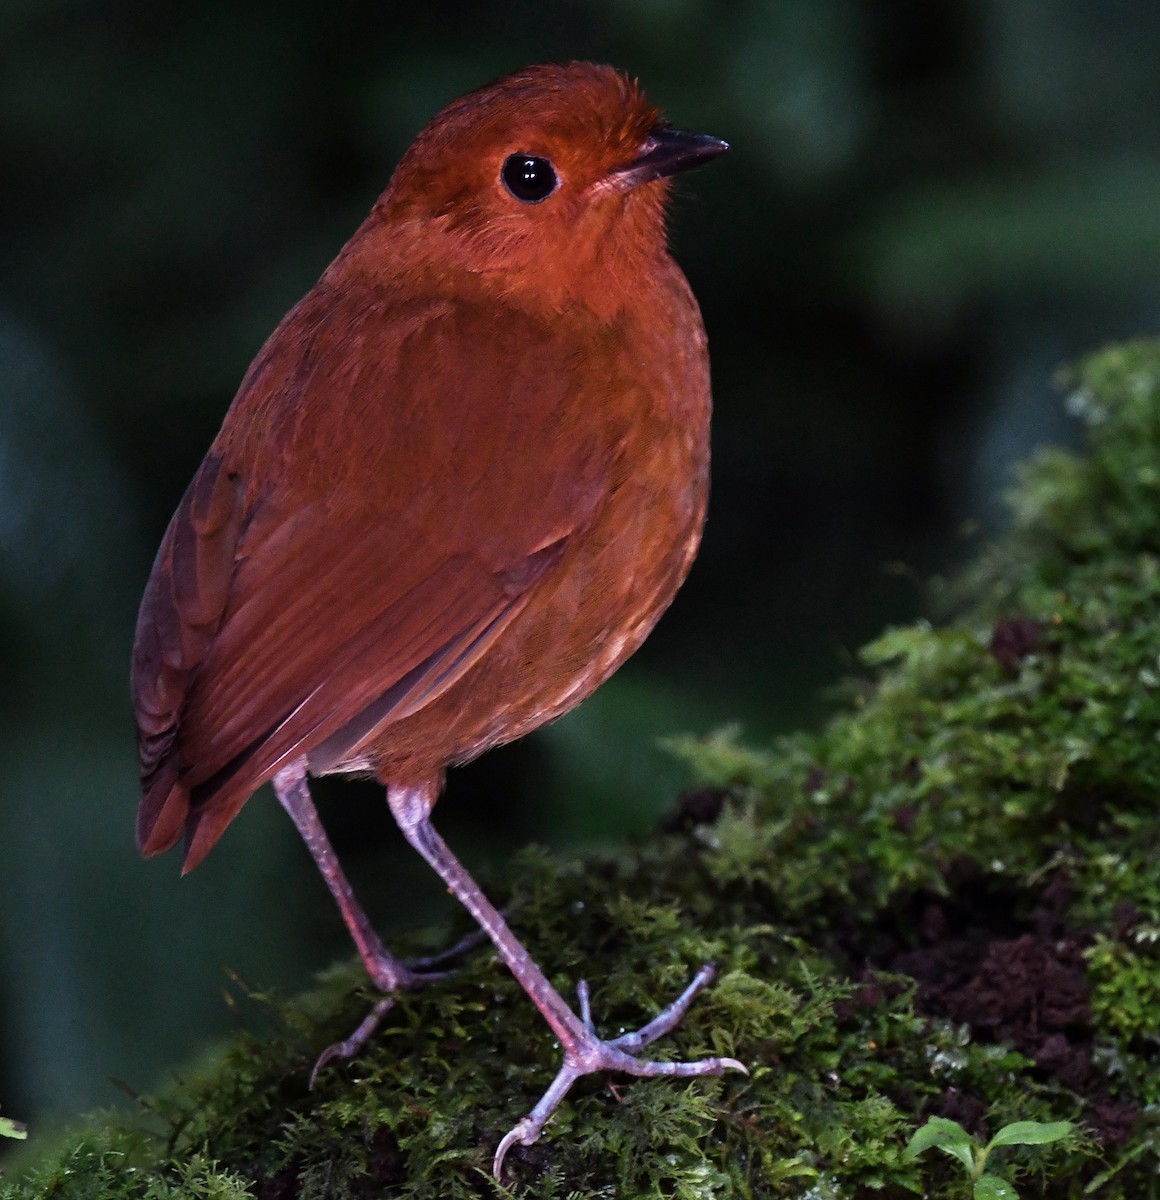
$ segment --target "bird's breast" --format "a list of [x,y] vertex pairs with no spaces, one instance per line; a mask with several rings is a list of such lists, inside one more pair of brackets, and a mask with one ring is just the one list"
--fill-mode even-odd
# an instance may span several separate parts
[[[607,344],[594,357],[603,364],[591,377],[602,382],[596,392],[581,388],[580,401],[599,410],[576,413],[559,427],[598,430],[603,443],[592,452],[605,464],[581,503],[558,564],[537,583],[513,620],[488,651],[443,697],[377,736],[369,756],[381,778],[419,777],[429,768],[430,746],[441,746],[442,764],[469,759],[493,746],[511,741],[564,714],[593,692],[639,647],[673,598],[690,569],[700,541],[708,497],[710,396],[707,351],[699,312],[682,276],[677,277],[657,320],[627,320],[616,332],[611,368]],[[569,445],[544,445],[540,451],[566,473],[574,459]]]

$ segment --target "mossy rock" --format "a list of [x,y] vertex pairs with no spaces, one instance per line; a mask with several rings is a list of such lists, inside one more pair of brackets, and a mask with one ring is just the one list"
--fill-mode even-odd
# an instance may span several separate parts
[[1085,456],[1046,450],[1025,466],[1013,497],[1014,527],[953,584],[941,586],[946,619],[889,631],[864,650],[865,676],[847,685],[841,711],[822,732],[749,749],[731,734],[674,743],[699,777],[667,832],[616,858],[574,862],[526,851],[496,889],[516,929],[562,991],[588,974],[598,1023],[605,1031],[636,1025],[710,959],[721,974],[659,1051],[673,1056],[736,1055],[752,1073],[689,1082],[588,1078],[575,1089],[536,1146],[511,1151],[502,1187],[488,1173],[495,1142],[538,1097],[558,1065],[552,1040],[507,972],[482,950],[452,979],[400,998],[364,1056],[306,1081],[320,1048],[350,1031],[372,999],[354,966],[334,970],[314,994],[289,1002],[237,990],[248,1032],[133,1114],[93,1119],[17,1180],[0,1183],[0,1198],[344,1200],[351,1197],[865,1197],[966,1197],[963,1167],[948,1155],[905,1156],[907,1139],[931,1114],[956,1119],[982,1141],[1010,1120],[1074,1121],[1074,1133],[1049,1147],[1005,1147],[988,1165],[1025,1196],[1130,1199],[1157,1195],[1160,1147],[1160,342],[1144,341],[1100,352],[1066,381],[1069,405],[1090,430]]

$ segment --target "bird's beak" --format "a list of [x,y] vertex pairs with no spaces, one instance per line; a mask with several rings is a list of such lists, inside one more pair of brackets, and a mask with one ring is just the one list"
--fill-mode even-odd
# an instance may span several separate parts
[[611,173],[608,180],[624,190],[700,165],[726,152],[730,148],[728,143],[711,135],[685,132],[666,127],[660,127],[652,131],[641,146],[638,155],[626,166]]

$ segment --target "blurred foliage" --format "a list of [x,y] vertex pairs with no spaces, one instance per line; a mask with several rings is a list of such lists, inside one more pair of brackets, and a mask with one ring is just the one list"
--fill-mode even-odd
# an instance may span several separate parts
[[[476,954],[454,978],[400,996],[373,1040],[351,1065],[327,1067],[310,1090],[309,1068],[321,1048],[353,1027],[372,999],[358,964],[332,970],[317,992],[293,1002],[239,988],[234,1004],[242,1026],[220,1056],[203,1060],[128,1117],[98,1117],[37,1160],[23,1180],[0,1185],[0,1200],[108,1200],[189,1195],[235,1200],[349,1200],[374,1194],[455,1200],[516,1195],[554,1200],[625,1196],[952,1200],[965,1194],[961,1165],[981,1175],[988,1150],[1003,1147],[974,1194],[1131,1200],[1152,1194],[1160,1163],[1158,1012],[1156,899],[1160,878],[1153,810],[1160,773],[1160,686],[1155,643],[1139,636],[1154,621],[1160,564],[1160,507],[1140,501],[1160,484],[1160,340],[1104,351],[1074,379],[1073,402],[1089,424],[1091,455],[1043,454],[1021,473],[1014,528],[984,552],[962,587],[962,615],[938,629],[923,621],[895,629],[868,647],[865,675],[822,731],[785,736],[769,749],[749,748],[730,735],[684,740],[678,748],[723,806],[676,836],[649,838],[615,857],[567,861],[541,850],[524,851],[496,888],[554,984],[567,989],[588,966],[605,967],[593,990],[598,1024],[622,1031],[681,987],[695,963],[716,961],[721,972],[666,1043],[680,1056],[736,1055],[751,1073],[699,1080],[588,1081],[569,1096],[536,1145],[511,1149],[502,1184],[488,1172],[495,1143],[550,1079],[559,1051],[545,1029],[529,1035],[527,997],[491,954]],[[1084,945],[1094,1000],[1062,1041],[1079,1048],[1087,1069],[1069,1073],[1046,1053],[1024,1054],[987,1021],[960,1024],[922,1007],[923,978],[882,970],[871,948],[890,932],[912,947],[926,936],[906,919],[969,875],[999,902],[966,912],[969,923],[991,919],[990,948],[1045,920],[1044,900],[1056,897],[1043,940]],[[957,1158],[915,1157],[915,1147],[953,1144]],[[1038,998],[1046,1027],[1056,996]]]
[[[207,865],[179,887],[173,862],[140,866],[131,846],[135,767],[124,681],[135,606],[154,546],[251,356],[360,220],[417,129],[446,101],[504,71],[537,60],[588,56],[631,68],[676,123],[722,134],[736,147],[728,159],[682,183],[673,243],[703,305],[713,347],[717,408],[713,507],[702,556],[681,598],[637,659],[580,711],[538,737],[454,775],[442,810],[468,861],[506,855],[520,840],[611,841],[654,820],[677,775],[651,745],[657,735],[738,718],[760,732],[817,718],[816,690],[851,646],[927,601],[912,581],[958,556],[957,522],[991,517],[1009,463],[1042,438],[1068,436],[1044,381],[1058,361],[1105,337],[1155,327],[1160,316],[1158,7],[1144,0],[1084,8],[1055,0],[750,0],[436,1],[403,10],[364,0],[159,5],[141,0],[5,0],[0,26],[0,634],[0,1106],[21,1117],[61,1114],[114,1098],[110,1075],[143,1086],[225,1020],[217,985],[223,962],[260,981],[286,985],[347,943],[292,831],[264,800],[251,805]],[[373,913],[396,926],[439,907],[439,887],[389,837],[380,797],[342,784],[329,792],[328,820]]]

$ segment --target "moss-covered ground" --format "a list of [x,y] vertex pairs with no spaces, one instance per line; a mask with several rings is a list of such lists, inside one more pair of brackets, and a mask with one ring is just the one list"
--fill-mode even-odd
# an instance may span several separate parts
[[335,969],[312,995],[290,1001],[237,991],[246,1033],[163,1094],[143,1099],[131,1116],[97,1117],[0,1189],[0,1200],[331,1199],[359,1197],[650,1197],[953,1198],[970,1194],[961,1165],[945,1154],[906,1159],[906,1140],[931,1114],[954,1118],[982,1140],[1010,1120],[1075,1121],[1075,1132],[1049,1147],[1008,1147],[990,1164],[1025,1196],[1145,1200],[1160,1193],[1160,342],[1140,342],[1098,353],[1066,381],[1067,401],[1090,434],[1084,454],[1044,451],[1025,467],[1013,495],[1014,527],[941,593],[942,619],[889,631],[864,650],[864,676],[849,683],[828,727],[756,749],[727,734],[676,743],[697,778],[667,832],[614,858],[573,862],[526,851],[490,890],[508,905],[513,925],[562,991],[588,976],[598,1024],[608,1032],[637,1025],[709,958],[721,968],[680,1029],[656,1047],[662,1056],[736,1055],[752,1073],[688,1082],[588,1078],[575,1089],[536,1146],[510,1152],[503,1186],[488,1174],[495,1142],[539,1096],[557,1066],[553,1042],[506,971],[481,949],[454,978],[401,998],[362,1058],[324,1070],[313,1093],[306,1080],[319,1049],[356,1025],[371,998],[354,966]]

